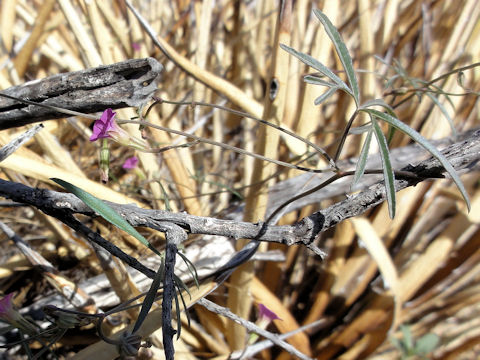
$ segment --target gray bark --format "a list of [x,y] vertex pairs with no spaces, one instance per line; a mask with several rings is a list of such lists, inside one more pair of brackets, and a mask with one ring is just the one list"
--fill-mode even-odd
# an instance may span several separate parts
[[[319,233],[325,231],[340,222],[348,218],[359,215],[386,200],[383,182],[377,182],[358,194],[344,200],[311,215],[292,225],[277,226],[269,224],[258,223],[258,224],[232,220],[226,220],[190,215],[186,213],[173,213],[165,211],[143,209],[133,205],[109,204],[133,226],[140,226],[158,229],[166,222],[174,223],[192,234],[207,234],[225,236],[237,239],[244,238],[292,245],[297,244],[309,245]],[[33,188],[17,183],[0,180],[0,195],[16,202],[28,204],[37,208],[48,214],[70,214],[79,213],[94,216],[94,212],[72,194],[62,193],[50,190]],[[469,171],[476,166],[480,157],[480,129],[472,133],[464,140],[448,146],[443,153],[457,171]],[[430,178],[443,178],[446,171],[436,159],[430,158],[414,166],[410,165],[400,169],[417,175],[395,180],[395,187],[397,191]]]
[[[268,217],[286,200],[311,189],[319,185],[331,176],[331,172],[317,174],[305,173],[278,183],[272,186],[269,190],[269,196],[266,217]],[[279,215],[280,216],[288,212],[300,209],[310,204],[320,202],[334,197],[343,196],[351,192],[352,177],[344,177],[325,187],[309,195],[295,201],[288,205]],[[390,156],[393,168],[397,170],[401,169],[413,163],[416,163],[429,157],[429,153],[418,144],[412,144],[407,146],[390,150]],[[441,150],[454,143],[462,141],[469,138],[475,133],[476,129],[457,134],[457,137],[450,137],[438,140],[429,141],[436,147]],[[363,177],[361,181],[355,188],[356,191],[363,190],[382,180],[383,176],[371,174]],[[357,162],[357,158],[351,158],[337,162],[338,167],[344,171],[355,170]],[[374,154],[369,156],[366,169],[382,169],[381,159],[379,154]],[[479,168],[477,164],[474,168]]]
[[[74,72],[59,74],[6,89],[0,93],[21,99],[84,113],[92,113],[103,111],[107,108],[137,107],[147,102],[157,88],[163,66],[151,57],[142,59],[133,59],[122,62]],[[0,130],[51,119],[66,117],[65,114],[51,109],[21,102],[0,96]]]

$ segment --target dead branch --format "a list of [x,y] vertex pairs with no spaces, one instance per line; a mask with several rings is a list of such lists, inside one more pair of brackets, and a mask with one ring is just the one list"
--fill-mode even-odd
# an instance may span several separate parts
[[[347,219],[361,214],[386,200],[383,182],[378,182],[358,194],[311,215],[292,225],[285,225],[279,226],[260,223],[253,223],[231,220],[226,220],[190,215],[186,213],[173,213],[165,211],[143,209],[133,205],[109,204],[133,226],[140,226],[163,230],[165,222],[179,226],[191,234],[205,234],[225,236],[237,239],[242,238],[293,245],[297,244],[310,245],[318,234]],[[95,217],[95,213],[80,200],[71,194],[44,189],[38,189],[0,179],[0,195],[13,201],[33,206],[48,214],[63,214],[62,217],[77,213]],[[475,166],[480,157],[480,130],[476,130],[465,139],[447,147],[443,153],[457,171],[467,171]],[[436,159],[430,158],[415,165],[406,166],[400,170],[416,174],[407,178],[396,178],[395,185],[397,191],[429,179],[444,177],[445,170]]]
[[[85,113],[93,113],[105,110],[105,108],[139,107],[150,99],[156,89],[163,66],[151,57],[142,59],[133,59],[109,65],[79,71],[60,74],[9,88],[0,93],[37,103]],[[64,113],[43,107],[21,103],[11,99],[0,97],[0,130],[24,125],[44,120],[66,117]]]

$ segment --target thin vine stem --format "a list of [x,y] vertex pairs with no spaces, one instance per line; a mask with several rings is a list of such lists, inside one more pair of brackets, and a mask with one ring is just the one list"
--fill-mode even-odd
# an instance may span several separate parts
[[[336,173],[324,181],[320,184],[293,197],[287,200],[277,207],[271,215],[266,219],[265,224],[271,224],[277,215],[286,207],[293,202],[309,195],[327,186],[343,177],[355,175],[355,171],[351,170],[352,171],[340,171]],[[396,177],[399,178],[403,177],[412,178],[419,178],[416,174],[406,171],[400,171],[396,170],[398,171],[394,171]],[[364,174],[383,174],[383,169],[371,169],[369,170],[365,170]]]
[[[447,78],[452,75],[467,70],[480,66],[480,62],[475,62],[477,63],[472,64],[452,70],[436,78],[431,80],[428,82],[424,84],[424,88],[427,88],[434,83]],[[406,97],[396,104],[392,105],[392,108],[396,108],[403,104],[415,96],[415,92]]]
[[269,126],[275,129],[301,141],[313,148],[327,160],[332,168],[338,170],[334,160],[330,157],[326,151],[312,142],[305,138],[296,134],[293,132],[275,124],[259,118],[242,111],[232,109],[221,105],[195,101],[175,101],[167,100],[160,98],[154,97],[155,102],[147,109],[145,116],[146,117],[153,107],[163,103],[175,105],[180,105],[184,106],[187,105],[193,107],[197,106],[201,106],[215,108],[221,110],[243,117],[248,118],[264,125]]

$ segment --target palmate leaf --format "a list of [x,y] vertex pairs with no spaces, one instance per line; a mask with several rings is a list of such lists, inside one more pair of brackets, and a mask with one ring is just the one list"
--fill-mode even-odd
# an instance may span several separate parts
[[103,201],[70,183],[57,178],[51,178],[51,180],[63,187],[67,190],[72,193],[85,203],[89,207],[106,220],[134,237],[156,254],[162,256],[159,251],[152,246],[142,235],[112,208]]
[[411,137],[416,142],[426,149],[434,157],[439,161],[452,178],[452,179],[458,188],[467,205],[468,210],[470,211],[470,201],[468,195],[464,186],[456,171],[445,156],[426,139],[415,130],[403,123],[398,119],[390,115],[374,109],[362,109],[361,111],[366,112],[382,120]]
[[323,25],[328,35],[334,44],[337,53],[343,66],[347,76],[351,89],[351,93],[355,100],[357,106],[359,106],[360,100],[359,89],[358,84],[353,66],[352,59],[344,42],[340,34],[324,13],[316,9],[314,13]]

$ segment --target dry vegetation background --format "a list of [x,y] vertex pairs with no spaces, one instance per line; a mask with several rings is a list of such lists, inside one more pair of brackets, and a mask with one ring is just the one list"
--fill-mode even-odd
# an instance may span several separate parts
[[[471,213],[448,180],[428,181],[399,192],[396,218],[390,221],[386,203],[360,217],[343,222],[316,241],[330,256],[323,262],[305,248],[270,245],[269,250],[279,250],[286,256],[283,262],[259,262],[243,267],[209,298],[255,321],[256,309],[247,314],[252,301],[265,304],[280,317],[269,329],[284,333],[321,319],[321,323],[290,338],[289,342],[305,354],[320,359],[396,359],[401,357],[389,337],[400,337],[399,324],[408,324],[416,340],[428,332],[438,335],[441,342],[428,357],[438,359],[476,358],[480,338],[479,293],[480,250],[478,173],[461,176],[473,201]],[[153,56],[165,66],[157,96],[171,100],[204,101],[239,109],[287,127],[334,153],[335,143],[353,110],[352,100],[340,91],[321,106],[312,105],[324,89],[302,83],[302,76],[313,71],[278,48],[275,39],[278,1],[188,1],[133,1],[134,6],[148,21],[177,63],[171,61],[154,45],[123,1],[25,0],[1,0],[0,89],[30,80],[139,57]],[[297,1],[277,40],[309,54],[336,71],[342,67],[320,22],[311,14],[314,7],[322,10],[340,31],[353,58],[364,100],[381,97],[393,106],[412,93],[414,78],[431,80],[451,70],[480,60],[480,7],[476,0],[400,1],[395,0]],[[203,144],[159,154],[138,153],[140,173],[120,169],[123,161],[135,151],[112,145],[111,182],[105,186],[99,183],[97,145],[89,142],[91,119],[74,118],[45,122],[45,128],[27,145],[0,164],[0,177],[38,187],[58,189],[48,178],[57,177],[75,184],[101,198],[120,203],[136,203],[145,208],[164,209],[220,218],[238,210],[247,195],[249,184],[275,171],[262,162],[263,173],[251,158]],[[0,220],[12,228],[59,271],[55,274],[38,273],[7,237],[1,236],[0,292],[16,292],[16,304],[22,309],[70,284],[77,284],[102,310],[112,306],[80,286],[83,280],[105,272],[91,248],[71,230],[36,210],[1,203]],[[288,141],[248,120],[219,110],[162,104],[149,114],[149,121],[289,161],[305,151],[298,142]],[[242,330],[199,306],[192,308],[193,326],[183,326],[181,339],[175,342],[178,359],[227,358],[231,350],[243,347]],[[459,132],[479,126],[477,97],[464,89],[480,91],[480,74],[477,68],[464,72],[462,88],[455,74],[435,84],[445,92],[464,95],[438,98]],[[395,109],[399,118],[431,140],[452,134],[441,108],[424,95],[413,97]],[[109,357],[92,345],[98,340],[92,328],[70,330],[53,348],[58,355],[88,358],[89,346],[96,359]],[[116,262],[105,286],[125,301],[147,287],[129,278],[122,263]],[[145,256],[146,250],[102,221],[81,219],[137,258]],[[383,241],[397,269],[388,275],[382,268],[382,257],[371,257],[358,239]],[[244,219],[256,222],[264,218],[266,186],[257,186],[255,200],[247,199]],[[341,199],[333,198],[286,215],[280,223],[288,224]],[[280,84],[279,99],[273,107],[263,98],[272,68]],[[151,142],[160,145],[185,142],[181,138],[155,130],[146,130]],[[358,136],[350,138],[341,158],[355,157],[362,146]],[[264,359],[286,359],[291,356],[274,347],[255,356]],[[107,323],[113,333],[137,315],[134,310],[120,314],[117,324]],[[151,337],[153,358],[162,357],[160,336],[156,330]],[[268,184],[296,176],[301,172],[282,169]],[[0,132],[2,145],[25,128]],[[396,133],[392,147],[408,145],[408,138]],[[134,109],[118,110],[119,117],[126,119],[136,115]],[[401,77],[388,65],[397,62],[405,70]],[[187,248],[207,239],[192,238]],[[390,276],[390,288],[385,287],[382,276]],[[154,242],[159,235],[143,232]],[[375,59],[374,54],[384,59],[385,64]],[[129,131],[138,132],[133,124]]]

